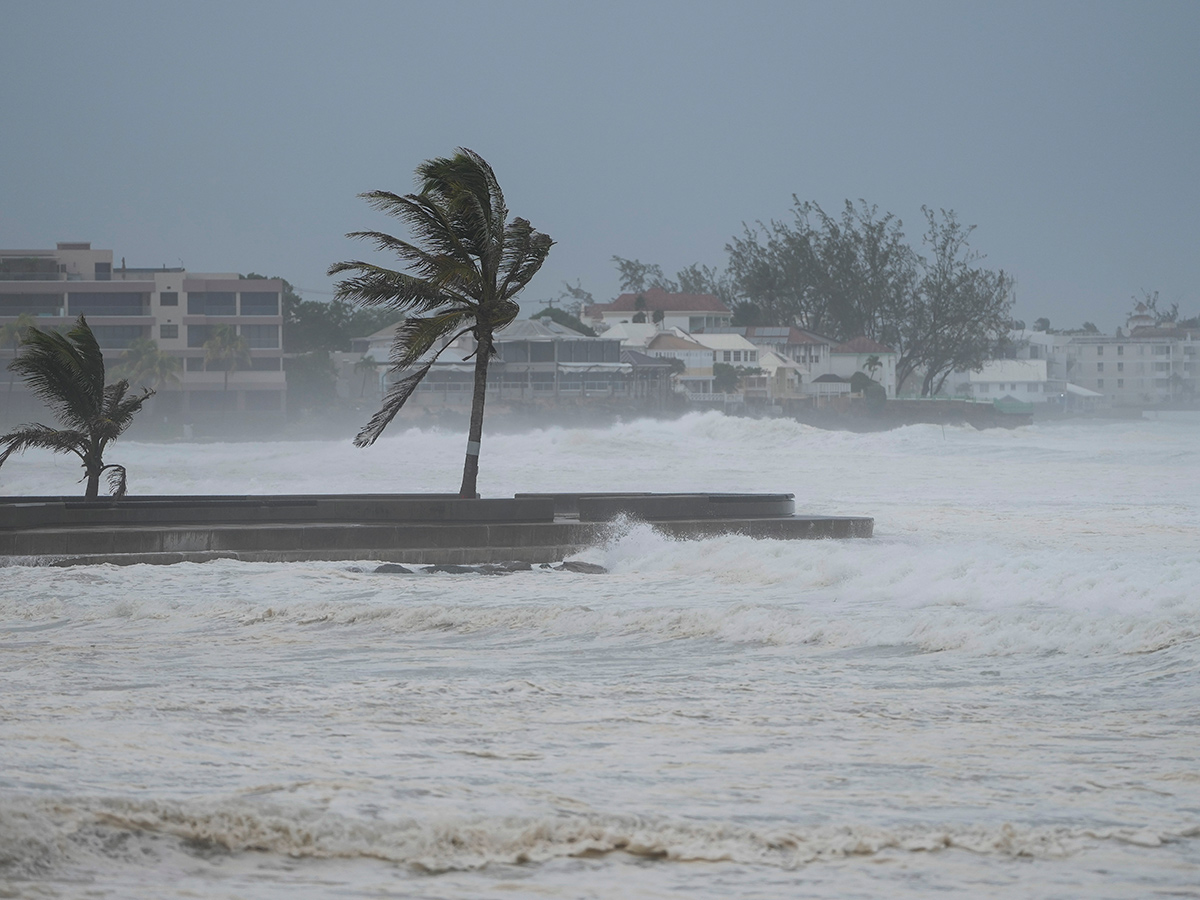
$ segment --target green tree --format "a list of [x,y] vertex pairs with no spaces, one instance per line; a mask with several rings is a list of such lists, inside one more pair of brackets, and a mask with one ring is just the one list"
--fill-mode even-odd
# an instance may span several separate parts
[[132,341],[126,351],[119,359],[114,373],[132,383],[151,387],[157,390],[167,383],[179,383],[182,366],[180,359],[161,350],[153,340],[145,338],[139,338]]
[[[22,313],[12,321],[5,324],[0,329],[0,345],[6,345],[11,348],[15,356],[16,352],[28,329],[35,326],[34,317],[27,313]],[[12,395],[15,378],[15,372],[10,372],[6,408],[6,412],[11,412]]]
[[1034,331],[1049,333],[1051,324],[1049,319],[1045,317],[1040,317],[1034,321],[1033,327]]
[[874,381],[876,372],[884,366],[879,356],[875,354],[870,354],[865,361],[864,367],[869,374],[870,378]]
[[129,383],[123,379],[107,385],[103,355],[85,317],[81,316],[66,334],[29,327],[22,342],[23,350],[8,367],[23,376],[33,392],[47,404],[65,428],[59,429],[40,424],[23,425],[0,437],[0,466],[14,453],[30,448],[42,448],[58,453],[72,453],[79,457],[85,472],[87,500],[97,499],[100,477],[106,472],[114,497],[126,494],[126,472],[123,466],[103,463],[106,446],[121,434],[154,391],[146,388],[141,394],[129,394]]
[[357,447],[371,446],[403,406],[442,352],[460,337],[471,334],[475,341],[474,388],[466,457],[460,495],[476,497],[488,362],[495,352],[493,333],[509,324],[520,311],[515,298],[541,267],[554,241],[520,217],[509,221],[503,194],[492,168],[477,153],[461,147],[453,157],[427,160],[416,171],[420,193],[403,195],[377,190],[362,195],[372,207],[402,220],[414,235],[413,243],[378,231],[355,232],[347,236],[371,241],[378,250],[392,250],[411,271],[395,271],[364,261],[345,261],[329,267],[329,275],[351,273],[337,286],[337,298],[371,307],[386,307],[407,316],[396,334],[392,350],[392,371],[400,376],[385,394],[382,407],[354,440]]
[[928,223],[924,242],[931,252],[930,259],[921,259],[921,278],[896,329],[893,342],[899,352],[896,375],[897,393],[910,375],[921,374],[921,396],[937,395],[951,371],[977,370],[992,356],[1001,337],[1007,334],[1011,316],[1013,279],[1002,271],[994,272],[974,265],[983,257],[970,248],[968,239],[975,226],[962,226],[952,211],[941,210],[940,218],[933,210],[922,207]]
[[251,359],[249,344],[245,337],[238,334],[235,327],[230,325],[218,325],[213,329],[208,340],[204,342],[206,368],[220,369],[224,374],[224,392],[227,393],[230,374],[248,367]]

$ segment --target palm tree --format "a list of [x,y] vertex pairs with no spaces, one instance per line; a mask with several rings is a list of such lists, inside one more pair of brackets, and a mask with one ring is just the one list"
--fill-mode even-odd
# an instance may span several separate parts
[[153,340],[146,338],[134,339],[119,360],[114,373],[134,383],[140,383],[157,389],[168,383],[176,383],[180,382],[181,360],[161,350]]
[[873,380],[875,380],[875,372],[884,366],[879,356],[875,354],[870,354],[865,361],[865,368]]
[[212,366],[220,368],[224,373],[224,391],[227,395],[230,374],[250,365],[250,350],[248,340],[243,336],[238,334],[235,327],[230,325],[217,325],[204,345],[206,367]]
[[[0,330],[0,345],[7,345],[11,347],[15,356],[16,352],[28,329],[35,326],[34,318],[28,313],[22,313],[14,320],[5,324]],[[12,399],[12,394],[15,378],[15,373],[11,373],[9,379],[8,392],[6,400],[6,413],[11,413]]]
[[360,390],[360,398],[365,395],[365,387],[368,376],[375,371],[379,364],[373,355],[364,355],[360,360],[355,363],[354,368],[355,372],[362,372],[363,376],[362,386]]
[[121,434],[154,391],[146,388],[140,395],[128,394],[129,384],[125,379],[106,385],[103,356],[95,338],[84,317],[80,317],[66,334],[29,327],[22,343],[23,350],[8,367],[24,377],[32,390],[48,405],[65,428],[57,429],[41,424],[23,425],[0,437],[0,467],[14,453],[30,448],[42,448],[61,453],[73,453],[81,459],[87,483],[85,497],[89,500],[97,499],[100,477],[106,470],[113,495],[124,496],[126,489],[126,472],[123,466],[103,463],[103,454],[107,445]]
[[548,235],[535,231],[527,220],[515,217],[510,223],[502,192],[492,168],[475,152],[460,147],[453,157],[428,160],[415,170],[421,193],[400,195],[385,191],[373,191],[360,195],[374,208],[402,220],[414,235],[412,243],[378,231],[352,232],[348,237],[372,241],[378,250],[392,250],[411,271],[400,272],[357,260],[331,265],[328,274],[354,273],[336,286],[338,299],[394,309],[408,317],[397,330],[391,353],[392,372],[400,377],[387,389],[381,408],[355,438],[357,447],[373,445],[445,349],[467,333],[475,338],[474,394],[460,496],[475,498],[489,358],[496,353],[492,335],[516,318],[520,308],[514,298],[541,267],[553,243]]

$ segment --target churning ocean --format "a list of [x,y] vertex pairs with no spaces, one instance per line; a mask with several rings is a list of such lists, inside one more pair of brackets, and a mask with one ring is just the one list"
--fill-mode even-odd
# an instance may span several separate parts
[[[784,420],[752,421],[698,413],[682,419],[485,436],[480,485],[486,497],[536,489],[794,491],[800,512],[874,515],[877,535],[868,541],[778,542],[732,537],[676,543],[634,523],[580,557],[608,567],[606,576],[537,570],[506,575],[373,575],[371,562],[0,568],[0,897],[138,898],[493,897],[899,898],[931,895],[1028,898],[1200,897],[1200,416],[1180,413],[1137,422],[1068,422],[1004,431],[918,425],[870,436],[821,431]],[[138,494],[456,490],[465,440],[463,433],[399,429],[365,451],[346,441],[159,445],[122,441],[112,451]],[[29,453],[0,469],[0,493],[73,493],[77,473],[68,460]]]

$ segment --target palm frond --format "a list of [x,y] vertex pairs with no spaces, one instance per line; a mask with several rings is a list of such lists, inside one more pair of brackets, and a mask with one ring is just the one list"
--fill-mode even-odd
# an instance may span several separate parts
[[402,312],[425,312],[450,303],[456,303],[469,306],[474,302],[466,288],[475,280],[474,273],[455,264],[437,278],[423,278],[361,261],[348,261],[332,265],[328,271],[331,276],[352,271],[357,274],[338,283],[336,296],[342,300],[370,306],[386,305]]
[[83,459],[87,448],[87,435],[80,431],[55,429],[41,424],[25,424],[0,437],[0,443],[4,448],[0,453],[0,467],[13,453],[21,453],[28,449],[46,449],[56,453],[73,453]]
[[79,427],[95,416],[102,403],[105,373],[103,357],[85,318],[81,316],[67,334],[30,327],[26,330],[21,352],[9,365],[9,369],[23,376],[32,391],[50,407],[58,418],[70,426]]
[[[417,363],[441,341],[441,345],[437,351],[435,359],[459,336],[471,330],[474,319],[466,310],[450,309],[436,315],[421,317],[409,317],[396,330],[391,350],[392,373],[400,373]],[[455,331],[460,333],[445,341],[446,336]]]
[[500,291],[500,296],[505,299],[509,299],[525,287],[544,263],[554,242],[548,235],[536,231],[526,219],[516,218],[508,225],[502,263],[504,278]]
[[124,466],[117,464],[107,464],[101,470],[101,472],[107,472],[106,478],[110,488],[111,495],[115,497],[125,497],[127,488],[126,475],[126,470]]
[[362,448],[372,445],[395,417],[433,365],[431,361],[406,377],[393,383],[384,396],[381,408],[354,439],[355,446]]

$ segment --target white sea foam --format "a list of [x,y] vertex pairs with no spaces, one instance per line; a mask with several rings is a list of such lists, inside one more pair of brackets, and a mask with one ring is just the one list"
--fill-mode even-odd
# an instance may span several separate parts
[[[1139,423],[1071,423],[1001,432],[919,425],[873,436],[823,432],[793,423],[703,416],[489,437],[484,443],[483,490],[494,497],[528,489],[794,490],[801,512],[874,514],[877,537],[869,541],[776,542],[735,536],[678,542],[634,522],[580,556],[610,570],[599,576],[537,570],[499,577],[373,574],[374,561],[284,565],[235,563],[59,569],[15,566],[0,571],[0,893],[146,898],[170,895],[287,897],[336,894],[606,896],[926,896],[930,890],[1018,897],[1135,896],[1191,890],[1200,880],[1200,589],[1200,421],[1184,415]],[[361,452],[345,442],[116,446],[137,492],[453,490],[463,436],[411,428]],[[63,462],[29,453],[0,468],[3,492],[58,493],[74,489],[75,471]]]

